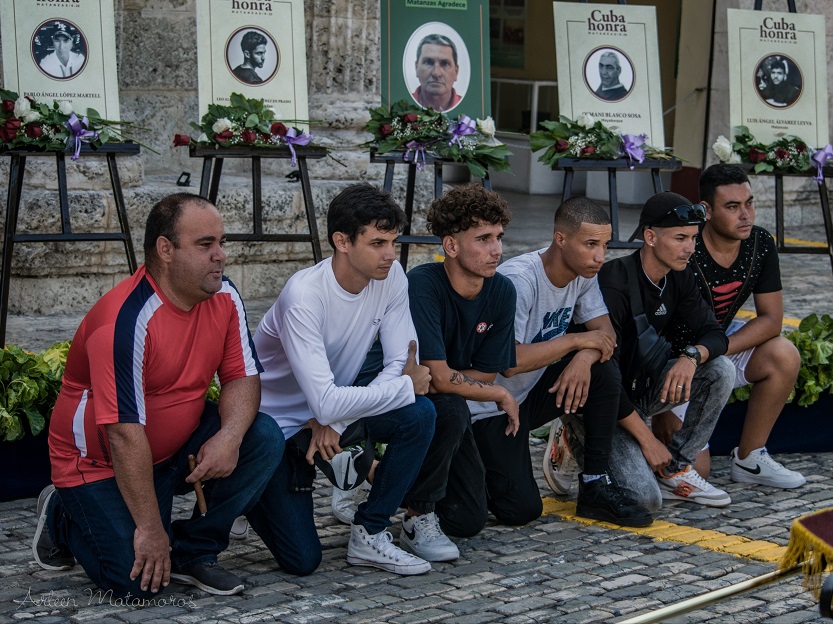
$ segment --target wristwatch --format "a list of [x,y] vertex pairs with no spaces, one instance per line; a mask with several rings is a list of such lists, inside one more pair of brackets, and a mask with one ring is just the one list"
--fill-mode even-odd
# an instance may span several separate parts
[[683,350],[681,355],[690,359],[695,365],[695,366],[699,366],[701,362],[701,353],[696,347],[692,345],[687,345]]

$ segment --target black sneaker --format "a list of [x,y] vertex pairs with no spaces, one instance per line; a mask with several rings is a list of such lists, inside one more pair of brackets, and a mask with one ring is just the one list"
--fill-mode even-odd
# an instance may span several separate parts
[[37,503],[37,514],[38,520],[32,546],[34,558],[37,564],[45,570],[60,571],[69,570],[75,566],[75,559],[71,552],[62,550],[55,546],[50,537],[46,521],[48,504],[55,491],[55,486],[50,484],[41,491]]
[[170,579],[183,584],[195,586],[210,594],[221,595],[234,595],[243,591],[244,585],[241,579],[226,570],[216,562],[207,564],[196,564],[189,569],[176,572],[172,570]]
[[648,510],[634,500],[621,488],[612,482],[607,475],[587,483],[583,482],[583,474],[579,474],[579,490],[577,500],[576,515],[581,517],[605,521],[622,526],[639,527],[649,526],[653,522],[653,518]]

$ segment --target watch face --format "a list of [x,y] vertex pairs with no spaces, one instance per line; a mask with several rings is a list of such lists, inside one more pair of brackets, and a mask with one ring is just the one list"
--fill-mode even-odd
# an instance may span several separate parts
[[684,354],[689,357],[693,358],[699,363],[700,359],[700,355],[699,351],[696,347],[692,346],[687,346],[684,350]]

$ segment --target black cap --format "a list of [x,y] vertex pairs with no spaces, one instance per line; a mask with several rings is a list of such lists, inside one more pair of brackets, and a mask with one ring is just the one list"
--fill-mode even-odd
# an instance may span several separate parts
[[51,38],[56,39],[54,38],[62,37],[72,41],[74,35],[69,31],[70,27],[66,24],[62,22],[55,22],[55,26],[52,33]]
[[702,224],[705,220],[705,207],[700,204],[693,204],[683,196],[672,192],[661,192],[648,199],[644,205],[640,215],[639,223],[641,227],[676,227]]

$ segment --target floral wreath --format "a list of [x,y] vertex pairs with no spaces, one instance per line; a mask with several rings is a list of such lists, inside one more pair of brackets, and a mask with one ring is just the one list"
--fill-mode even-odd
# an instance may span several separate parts
[[423,108],[406,100],[400,100],[388,108],[384,106],[370,109],[370,119],[366,126],[367,131],[373,135],[373,139],[365,144],[381,155],[394,151],[404,151],[403,160],[414,163],[419,171],[423,169],[428,156],[464,163],[475,177],[485,177],[488,169],[495,171],[509,170],[508,158],[511,154],[506,146],[495,138],[495,124],[491,117],[474,120],[465,115],[460,115],[455,122],[447,114]]
[[601,121],[596,121],[591,115],[584,113],[575,121],[565,116],[559,116],[559,121],[544,121],[539,124],[545,128],[530,134],[530,147],[533,152],[546,149],[544,153],[538,157],[538,161],[550,166],[555,166],[561,158],[572,158],[613,160],[626,157],[632,170],[635,162],[642,163],[646,158],[655,159],[671,159],[676,157],[668,150],[647,145],[647,134],[619,134],[606,127]]
[[79,159],[82,142],[96,148],[108,142],[119,142],[127,140],[122,134],[119,126],[132,126],[130,122],[113,121],[102,118],[96,110],[89,108],[80,119],[74,111],[72,103],[66,100],[54,100],[51,105],[28,96],[22,98],[14,91],[0,89],[0,149],[5,150],[20,148],[48,151],[62,151],[68,148],[73,150],[72,160]]
[[206,113],[198,124],[191,122],[191,127],[201,133],[195,140],[186,134],[175,134],[173,146],[185,146],[198,145],[219,147],[244,146],[277,148],[289,147],[292,165],[297,166],[297,157],[296,148],[306,146],[313,142],[314,136],[276,119],[274,111],[266,106],[264,100],[247,98],[239,93],[231,93],[229,105],[210,104]]
[[815,165],[816,175],[812,178],[820,184],[824,181],[823,168],[827,162],[833,155],[833,147],[829,143],[823,148],[816,150],[810,147],[800,138],[790,135],[784,136],[771,143],[765,144],[757,141],[746,126],[737,126],[734,130],[735,142],[730,142],[724,135],[719,135],[712,147],[713,151],[722,162],[732,164],[748,163],[754,165],[753,169],[754,173],[768,172],[801,173],[808,172]]

